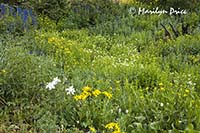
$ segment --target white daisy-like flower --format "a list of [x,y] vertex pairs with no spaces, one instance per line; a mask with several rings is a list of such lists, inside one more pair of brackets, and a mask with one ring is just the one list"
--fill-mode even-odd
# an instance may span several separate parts
[[60,82],[61,82],[60,78],[59,80],[57,76],[56,78],[54,78],[52,82],[50,82],[46,85],[46,89],[53,90],[51,89],[55,89],[55,85],[56,85]]
[[67,95],[74,95],[75,91],[76,92],[73,86],[69,86],[71,87],[65,89],[65,90],[67,93]]
[[51,89],[55,89],[55,85],[51,82],[46,85],[46,89],[53,90]]
[[57,76],[56,78],[54,78],[52,82],[54,82],[56,84],[62,81],[60,79],[59,80]]

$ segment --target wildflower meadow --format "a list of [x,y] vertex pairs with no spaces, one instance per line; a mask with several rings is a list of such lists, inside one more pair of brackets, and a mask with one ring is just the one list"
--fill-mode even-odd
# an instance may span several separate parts
[[0,133],[146,133],[150,132],[154,133],[196,133],[200,132],[200,0],[151,0],[147,1],[143,0],[44,0],[36,1],[32,0],[28,1],[23,0],[9,1],[0,0],[0,13]]

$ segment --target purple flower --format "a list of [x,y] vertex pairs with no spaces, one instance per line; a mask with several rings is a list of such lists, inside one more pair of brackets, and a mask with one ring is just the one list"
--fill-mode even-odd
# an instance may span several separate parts
[[23,23],[27,23],[26,22],[28,18],[28,11],[29,10],[25,9],[23,11]]
[[6,12],[5,7],[2,3],[0,6],[1,10],[1,14],[4,15],[5,15]]
[[22,9],[19,7],[17,7],[17,12],[18,16],[22,15]]

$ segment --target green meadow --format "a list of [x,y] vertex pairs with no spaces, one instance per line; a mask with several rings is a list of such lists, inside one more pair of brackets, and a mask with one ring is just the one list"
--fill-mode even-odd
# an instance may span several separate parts
[[[156,0],[152,0],[148,2],[141,0],[118,1],[102,0],[42,0],[40,1],[19,1],[18,5],[25,9],[31,7],[37,15],[37,25],[32,25],[30,16],[24,24],[19,15],[15,17],[7,15],[1,17],[0,22],[0,133],[144,133],[148,132],[179,133],[196,133],[200,131],[200,8],[200,4],[198,0],[189,2],[185,0],[179,1],[168,0],[162,1]],[[161,10],[167,10],[171,7],[180,11],[172,14],[167,13],[159,14],[155,12],[157,6]],[[150,11],[143,14],[138,14],[139,8]],[[181,15],[182,8],[188,12]],[[9,2],[9,7],[16,4],[13,2]]]

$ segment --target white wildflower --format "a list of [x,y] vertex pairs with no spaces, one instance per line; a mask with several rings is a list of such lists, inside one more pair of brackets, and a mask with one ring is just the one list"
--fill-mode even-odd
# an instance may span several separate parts
[[187,84],[189,85],[193,85],[192,81],[188,81]]
[[163,107],[165,105],[162,103],[160,103],[160,106]]
[[75,91],[76,92],[73,86],[69,86],[71,87],[65,89],[65,90],[67,93],[67,95],[71,95],[69,94],[74,95]]
[[127,110],[125,112],[127,115],[129,111]]
[[54,78],[52,82],[54,82],[56,84],[62,81],[60,79],[59,80],[57,76],[56,78]]
[[51,90],[55,88],[55,85],[51,82],[46,85],[46,89],[47,89]]
[[121,113],[121,108],[120,109],[119,107],[118,112]]
[[57,76],[56,78],[54,78],[52,82],[50,82],[46,85],[46,89],[53,90],[51,89],[55,89],[55,85],[56,85],[60,82],[61,82],[60,78],[59,80]]

